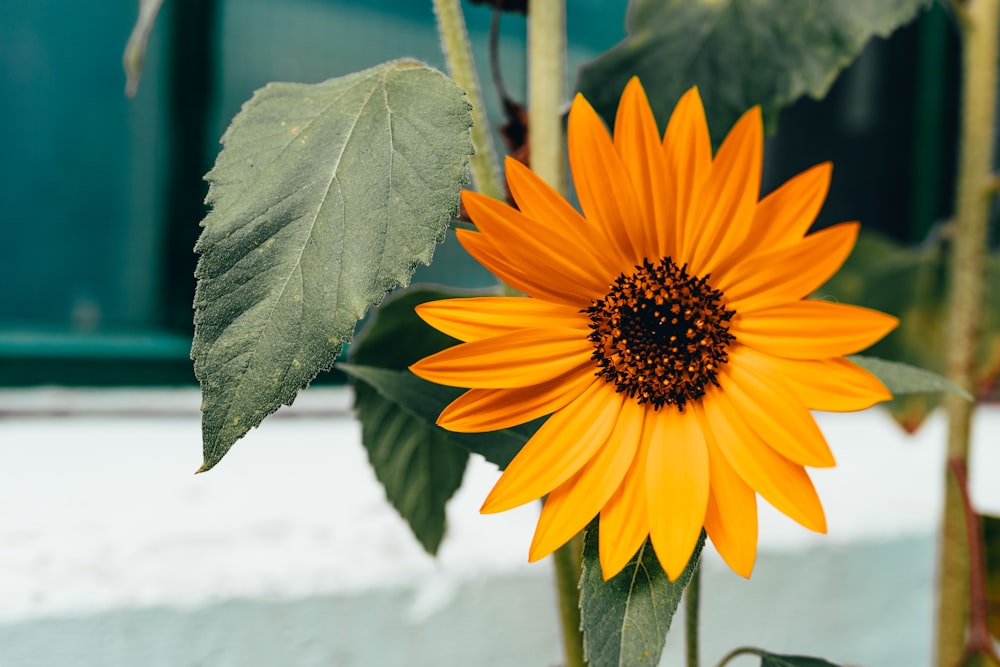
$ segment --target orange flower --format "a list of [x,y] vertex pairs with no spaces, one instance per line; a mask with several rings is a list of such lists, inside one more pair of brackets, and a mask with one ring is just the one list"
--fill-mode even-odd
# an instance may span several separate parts
[[703,526],[724,560],[737,572],[748,577],[755,561],[757,536],[756,493],[806,528],[825,533],[826,516],[805,467],[830,467],[836,463],[809,410],[854,411],[892,397],[877,379],[842,356],[867,348],[897,325],[896,318],[862,307],[805,299],[839,268],[856,242],[858,223],[845,223],[806,235],[826,196],[832,167],[827,163],[808,169],[759,201],[763,137],[759,108],[751,109],[738,121],[713,158],[702,102],[693,88],[678,103],[662,140],[641,84],[634,78],[623,92],[612,139],[590,104],[579,94],[573,102],[568,125],[569,156],[582,215],[526,167],[511,159],[506,162],[508,184],[520,210],[469,191],[462,199],[479,232],[458,231],[462,244],[483,266],[528,297],[467,298],[430,302],[417,308],[425,322],[464,342],[411,366],[420,378],[468,390],[441,413],[438,425],[460,433],[496,430],[551,415],[505,470],[481,510],[498,513],[547,495],[528,555],[534,562],[562,545],[600,514],[600,559],[605,580],[620,572],[648,536],[663,567],[674,580],[688,563]]

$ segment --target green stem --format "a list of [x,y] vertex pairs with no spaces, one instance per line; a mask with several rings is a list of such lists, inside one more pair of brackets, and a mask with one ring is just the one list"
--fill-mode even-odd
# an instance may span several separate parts
[[[946,324],[947,373],[950,381],[974,394],[974,369],[981,315],[989,210],[993,195],[992,148],[994,144],[997,74],[997,43],[1000,38],[1000,11],[997,0],[969,0],[963,4],[963,72],[961,125],[955,222],[950,267],[950,290]],[[946,491],[940,540],[937,639],[937,666],[954,667],[963,655],[969,607],[969,553],[960,491],[952,475],[945,471]],[[965,464],[968,459],[973,404],[950,393],[945,402],[949,420],[947,458]]]
[[471,129],[472,142],[475,152],[470,159],[470,168],[475,187],[482,194],[502,201],[506,195],[500,180],[496,157],[477,74],[472,56],[469,38],[459,0],[433,0],[440,35],[450,74],[459,86],[465,89],[472,106],[473,125]]
[[560,193],[566,193],[565,146],[561,113],[564,97],[565,65],[565,0],[529,0],[528,47],[528,68],[529,102],[528,107],[531,169]]
[[579,602],[579,584],[582,562],[583,533],[581,532],[562,547],[553,555],[565,657],[565,667],[585,667],[582,639],[582,629]]
[[686,667],[699,667],[699,630],[701,562],[695,565],[690,581],[685,590],[685,609]]

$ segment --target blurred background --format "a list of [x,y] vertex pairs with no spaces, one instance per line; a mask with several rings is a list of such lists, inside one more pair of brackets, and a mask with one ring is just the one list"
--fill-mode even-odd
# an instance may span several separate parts
[[[0,384],[151,385],[193,383],[188,354],[192,330],[193,248],[204,212],[205,174],[211,166],[228,122],[255,90],[271,80],[317,82],[407,55],[444,68],[429,2],[382,0],[360,3],[325,0],[167,0],[153,32],[145,70],[136,99],[126,99],[120,54],[136,17],[136,4],[7,0],[0,7],[0,123],[10,131],[0,158],[0,283],[9,287],[0,294]],[[811,164],[830,159],[836,166],[832,192],[819,224],[856,219],[901,241],[918,243],[949,213],[953,175],[957,72],[956,35],[950,19],[936,6],[887,40],[873,40],[859,60],[843,73],[824,102],[805,99],[782,113],[779,136],[767,148],[766,191]],[[626,0],[570,0],[568,11],[571,85],[575,67],[623,39]],[[523,101],[525,19],[508,13],[502,23],[502,66],[508,88]],[[489,9],[465,6],[491,116],[499,120],[499,101],[489,82],[486,49]],[[416,279],[454,278],[471,283],[489,281],[447,248],[432,269]]]
[[[553,665],[560,661],[548,567],[524,564],[535,509],[484,525],[476,509],[497,474],[479,461],[449,511],[451,530],[437,562],[426,556],[388,506],[367,466],[341,377],[329,373],[294,406],[250,434],[210,476],[191,477],[200,460],[197,390],[189,358],[196,241],[209,171],[228,122],[255,90],[270,81],[319,82],[405,55],[444,69],[430,3],[407,0],[166,0],[150,41],[145,70],[135,99],[125,98],[121,54],[137,14],[137,4],[8,0],[0,4],[0,126],[9,129],[0,157],[0,374],[0,665]],[[873,411],[857,422],[825,421],[844,475],[816,479],[831,514],[831,540],[818,542],[765,510],[761,561],[752,583],[735,580],[713,561],[706,589],[706,657],[719,656],[741,639],[871,665],[929,665],[933,547],[943,424],[936,418],[911,441],[884,414]],[[816,226],[853,219],[904,244],[925,244],[951,214],[957,98],[957,36],[950,17],[937,4],[886,40],[874,39],[822,102],[804,99],[785,110],[765,150],[765,192],[812,164],[830,159],[836,164],[831,194]],[[624,38],[626,0],[568,0],[570,95],[576,67]],[[450,242],[414,279],[483,286],[492,280]],[[525,20],[508,13],[501,24],[501,63],[508,90],[523,100]],[[500,105],[487,70],[488,8],[464,4],[490,117],[500,119]],[[874,473],[900,470],[888,484]],[[871,624],[884,624],[878,640],[871,638]],[[980,503],[1000,503],[981,490]]]

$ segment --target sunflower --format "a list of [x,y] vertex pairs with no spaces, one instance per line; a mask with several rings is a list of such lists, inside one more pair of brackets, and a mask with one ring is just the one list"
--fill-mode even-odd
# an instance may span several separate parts
[[589,102],[577,94],[567,122],[570,165],[582,215],[529,169],[513,159],[506,160],[507,182],[518,209],[467,190],[461,199],[478,230],[457,232],[468,252],[503,281],[527,296],[447,299],[420,305],[419,317],[462,343],[419,361],[410,369],[424,380],[469,389],[442,412],[437,424],[451,431],[482,433],[551,415],[507,467],[481,507],[484,513],[500,512],[546,497],[528,555],[532,562],[555,551],[599,515],[599,556],[605,580],[621,571],[648,537],[668,577],[676,579],[689,561],[703,528],[724,560],[739,574],[749,576],[757,553],[757,493],[784,514],[812,531],[826,532],[825,512],[805,468],[834,466],[834,457],[809,410],[855,411],[892,397],[876,378],[843,357],[872,345],[898,324],[896,318],[863,307],[806,299],[840,267],[854,246],[859,224],[845,223],[807,234],[827,194],[831,164],[817,164],[760,200],[763,133],[759,107],[743,114],[714,155],[698,89],[691,89],[678,101],[662,140],[643,88],[634,78],[623,91],[612,138]]

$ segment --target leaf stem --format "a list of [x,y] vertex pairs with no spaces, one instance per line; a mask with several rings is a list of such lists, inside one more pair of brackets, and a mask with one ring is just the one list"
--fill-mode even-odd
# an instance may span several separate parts
[[564,96],[566,36],[565,31],[565,0],[528,0],[528,64],[529,102],[528,107],[531,161],[531,169],[561,194],[566,193],[565,150],[561,110]]
[[759,649],[748,647],[739,647],[731,651],[722,658],[716,667],[723,667],[734,658],[740,655],[755,655],[763,657],[765,653]]
[[[998,42],[1000,38],[1000,11],[997,0],[968,0],[963,3],[963,68],[961,125],[955,222],[950,267],[950,292],[946,318],[947,376],[961,389],[974,393],[974,371],[983,296],[984,257],[987,246],[988,217],[993,195],[992,151],[995,139],[994,116],[996,105]],[[937,666],[953,667],[962,656],[969,610],[969,552],[960,491],[954,477],[945,471],[946,487],[940,539],[937,634]],[[973,404],[956,395],[949,395],[944,399],[949,420],[948,459],[960,461],[964,466],[968,460]]]
[[470,132],[475,152],[470,158],[470,168],[475,187],[481,194],[503,201],[505,194],[499,176],[498,164],[476,70],[472,56],[468,33],[459,0],[434,0],[434,7],[443,49],[451,76],[459,86],[465,89],[472,107],[473,124]]
[[555,552],[553,556],[565,657],[565,667],[585,667],[582,638],[582,628],[579,601],[579,584],[581,573],[583,541],[582,531]]
[[691,578],[686,588],[684,598],[685,612],[686,667],[699,667],[699,630],[701,565],[699,561],[694,567]]

